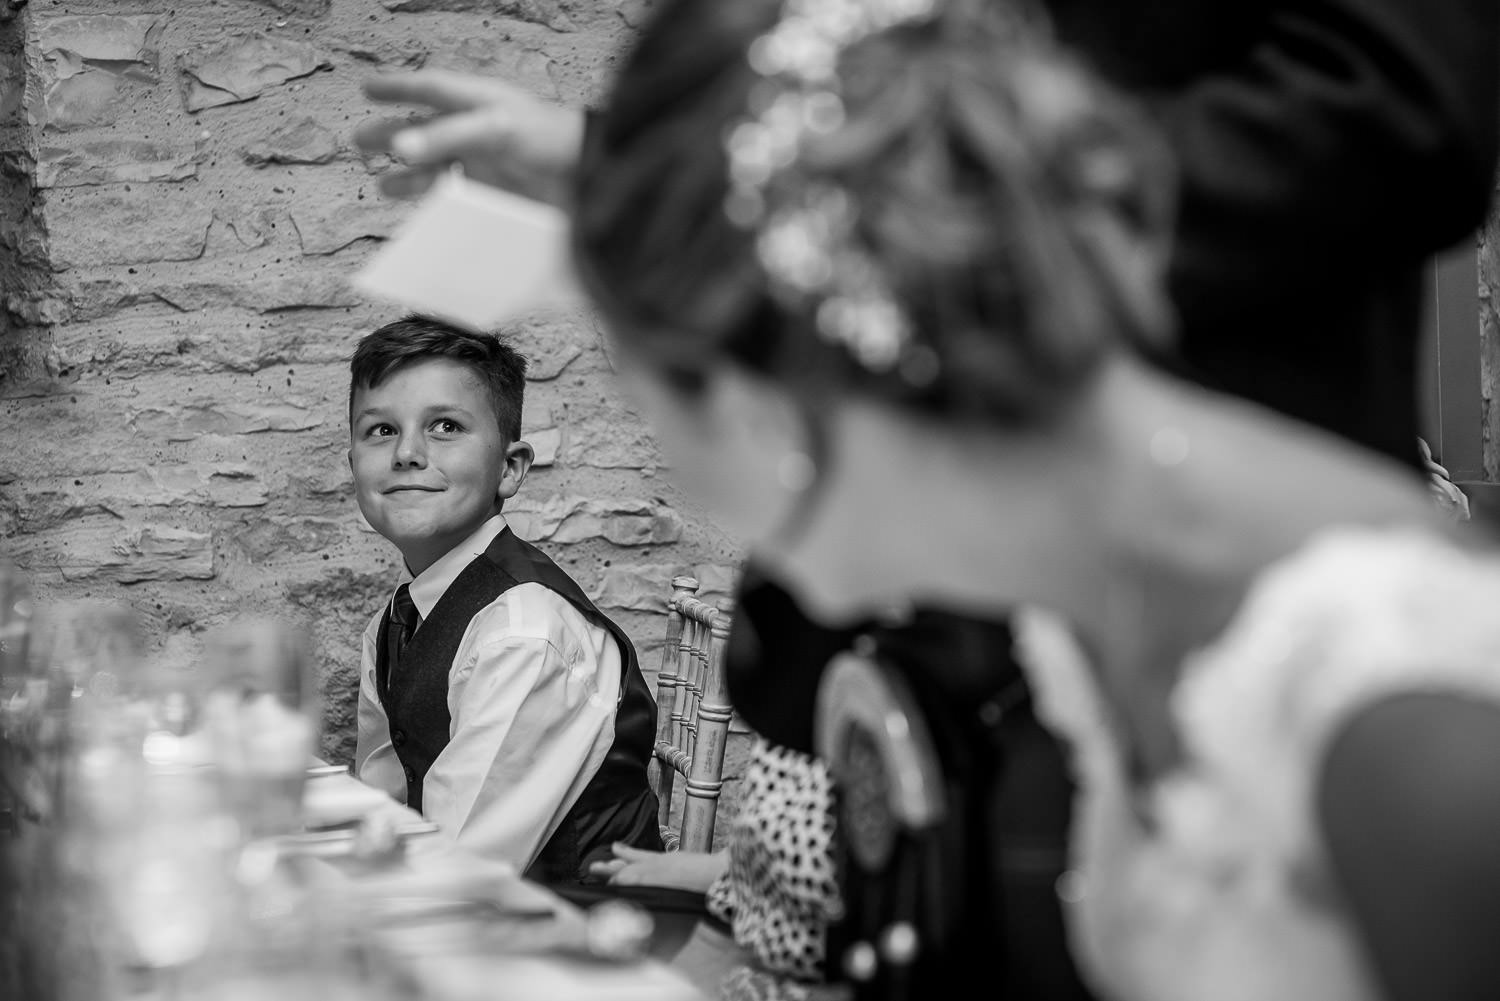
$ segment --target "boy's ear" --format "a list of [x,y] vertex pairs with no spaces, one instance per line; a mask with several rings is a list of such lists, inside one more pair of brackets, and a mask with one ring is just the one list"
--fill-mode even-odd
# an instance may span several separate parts
[[534,450],[531,445],[523,440],[518,440],[507,447],[505,458],[505,469],[498,490],[499,498],[503,500],[512,497],[517,493],[524,481],[534,460]]

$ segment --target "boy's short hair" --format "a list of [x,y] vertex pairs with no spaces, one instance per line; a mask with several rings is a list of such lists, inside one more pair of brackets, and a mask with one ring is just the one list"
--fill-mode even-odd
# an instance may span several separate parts
[[527,359],[495,335],[473,333],[429,317],[414,314],[382,326],[361,339],[351,359],[350,412],[352,416],[355,393],[360,389],[374,388],[395,372],[409,365],[436,358],[450,359],[466,366],[482,379],[488,390],[500,431],[512,442],[520,440]]

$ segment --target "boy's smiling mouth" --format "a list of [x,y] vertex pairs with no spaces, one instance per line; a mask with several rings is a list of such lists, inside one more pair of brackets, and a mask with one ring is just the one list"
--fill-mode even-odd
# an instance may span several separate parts
[[442,488],[438,487],[428,486],[413,484],[402,484],[385,489],[382,492],[387,495],[402,492],[414,491],[419,492],[441,492]]

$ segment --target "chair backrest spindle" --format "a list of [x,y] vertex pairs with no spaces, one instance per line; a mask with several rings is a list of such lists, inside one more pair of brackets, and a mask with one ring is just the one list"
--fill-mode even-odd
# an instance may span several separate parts
[[[729,602],[718,608],[696,599],[697,581],[677,576],[668,603],[668,645],[664,651],[659,683],[657,739],[655,750],[658,795],[661,803],[659,819],[669,848],[704,852],[711,851],[718,803],[722,787],[723,759],[732,715],[723,666],[731,617]],[[667,825],[676,773],[685,776],[684,801],[680,838],[674,837]]]
[[[684,619],[679,609],[680,601],[693,596],[700,586],[698,580],[690,576],[680,575],[671,580],[672,592],[667,601],[667,629],[658,676],[656,745],[658,749],[670,743],[674,735],[672,729],[675,720],[680,718],[681,709],[678,704],[681,683],[679,668]],[[658,756],[654,756],[655,786],[659,800],[659,825],[664,828],[668,825],[675,771]]]
[[682,831],[682,843],[685,850],[711,851],[718,803],[722,789],[723,763],[732,714],[724,668],[724,661],[732,613],[732,604],[726,600],[717,610],[709,609],[705,628],[710,638],[703,653],[703,663],[692,755],[687,774]]

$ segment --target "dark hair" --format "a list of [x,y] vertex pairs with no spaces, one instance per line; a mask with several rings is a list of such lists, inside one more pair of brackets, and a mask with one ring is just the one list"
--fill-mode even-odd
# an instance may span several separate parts
[[512,347],[494,335],[469,332],[430,317],[411,315],[382,326],[360,340],[351,359],[350,411],[352,416],[354,397],[358,390],[376,387],[395,372],[410,365],[430,359],[445,358],[465,365],[479,377],[487,388],[500,431],[512,442],[520,439],[527,360]]
[[756,252],[756,235],[732,224],[724,208],[730,187],[723,137],[764,92],[746,57],[748,46],[778,21],[780,0],[666,0],[624,64],[577,171],[573,246],[579,273],[616,333],[676,372],[729,360],[787,382],[870,392],[941,413],[1013,422],[1039,418],[1094,369],[1106,346],[1121,340],[1159,341],[1170,326],[1151,242],[1163,239],[1170,218],[1170,171],[1153,134],[1137,115],[1060,54],[1045,27],[992,0],[946,0],[934,20],[888,30],[849,48],[839,62],[844,125],[804,148],[785,183],[831,182],[853,195],[859,206],[857,240],[883,270],[894,299],[938,362],[937,377],[920,383],[861,367],[845,349],[818,335],[813,309],[788,306],[773,296]]

